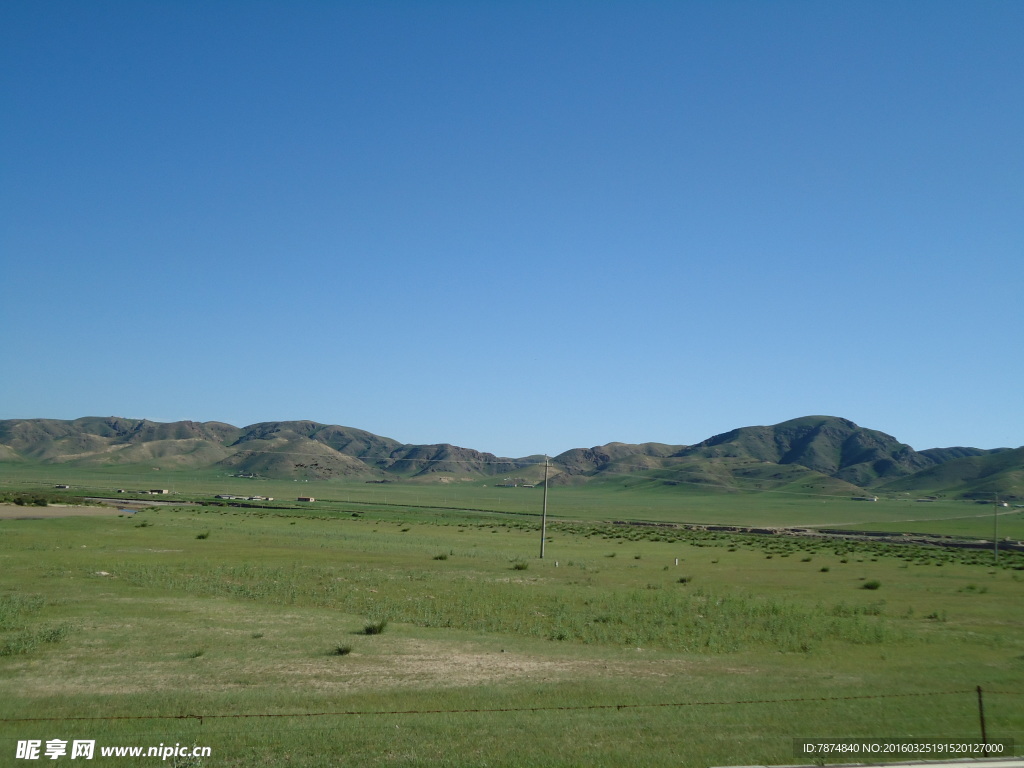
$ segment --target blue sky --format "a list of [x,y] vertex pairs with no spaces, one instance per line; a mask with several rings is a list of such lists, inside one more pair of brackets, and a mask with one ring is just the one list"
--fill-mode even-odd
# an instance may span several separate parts
[[356,427],[411,443],[448,442],[512,457],[612,442],[692,443],[731,428],[815,414],[839,415],[922,448],[953,445],[1018,446],[1024,442],[1024,6],[1018,2],[846,2],[180,2],[8,0],[0,6],[0,257],[2,265],[0,418],[106,416],[232,422],[307,419]]

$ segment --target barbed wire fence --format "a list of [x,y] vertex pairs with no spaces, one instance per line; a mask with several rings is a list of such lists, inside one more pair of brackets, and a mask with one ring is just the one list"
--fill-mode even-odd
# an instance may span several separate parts
[[278,713],[195,713],[144,715],[109,715],[0,718],[0,723],[9,724],[17,723],[127,721],[191,720],[199,722],[230,719],[289,719],[354,716],[366,717],[375,716],[419,715],[498,714],[536,712],[561,712],[607,710],[631,710],[696,707],[770,705],[813,702],[823,703],[920,697],[967,696],[977,697],[980,727],[984,731],[983,695],[1000,696],[1024,696],[1024,691],[983,690],[980,685],[974,689],[853,695],[826,697],[799,697],[772,699],[748,699],[725,701],[664,702],[648,703],[624,703],[461,708],[425,708],[382,710],[350,710]]

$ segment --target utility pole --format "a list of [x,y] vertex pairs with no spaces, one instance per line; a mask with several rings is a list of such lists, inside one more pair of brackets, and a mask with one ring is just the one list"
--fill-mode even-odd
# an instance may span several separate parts
[[548,482],[548,470],[549,464],[547,455],[545,455],[544,476],[543,498],[542,517],[540,552],[540,559],[544,559],[545,553],[546,524],[547,510]]

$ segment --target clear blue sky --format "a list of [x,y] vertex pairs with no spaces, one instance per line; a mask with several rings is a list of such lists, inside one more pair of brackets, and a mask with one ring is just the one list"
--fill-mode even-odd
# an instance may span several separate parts
[[232,422],[307,419],[356,427],[410,443],[448,442],[512,457],[612,442],[692,443],[728,429],[813,414],[840,415],[921,448],[955,445],[989,448],[1024,444],[1024,3],[1015,1],[699,2],[367,2],[8,0],[0,5],[0,345],[0,418],[107,416]]

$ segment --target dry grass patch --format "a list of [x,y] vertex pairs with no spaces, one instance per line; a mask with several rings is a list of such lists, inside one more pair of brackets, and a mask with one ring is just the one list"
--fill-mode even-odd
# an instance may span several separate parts
[[[516,648],[501,649],[502,639],[450,630],[423,630],[399,623],[380,636],[358,637],[363,619],[324,609],[277,609],[212,598],[132,598],[103,596],[105,619],[88,605],[79,606],[83,628],[54,651],[5,664],[6,679],[28,698],[62,695],[117,695],[194,690],[221,692],[256,686],[296,692],[307,690],[339,695],[356,691],[407,689],[445,689],[503,683],[539,683],[603,678],[609,676],[662,678],[684,673],[690,664],[666,655],[635,650],[622,652],[617,658],[566,653],[563,647],[546,654],[539,641],[519,644]],[[331,654],[343,639],[351,650],[343,655]]]
[[39,506],[25,506],[10,504],[0,504],[0,519],[43,519],[85,516],[113,516],[124,515],[122,511],[114,507],[100,506],[60,505],[51,504],[45,507]]

